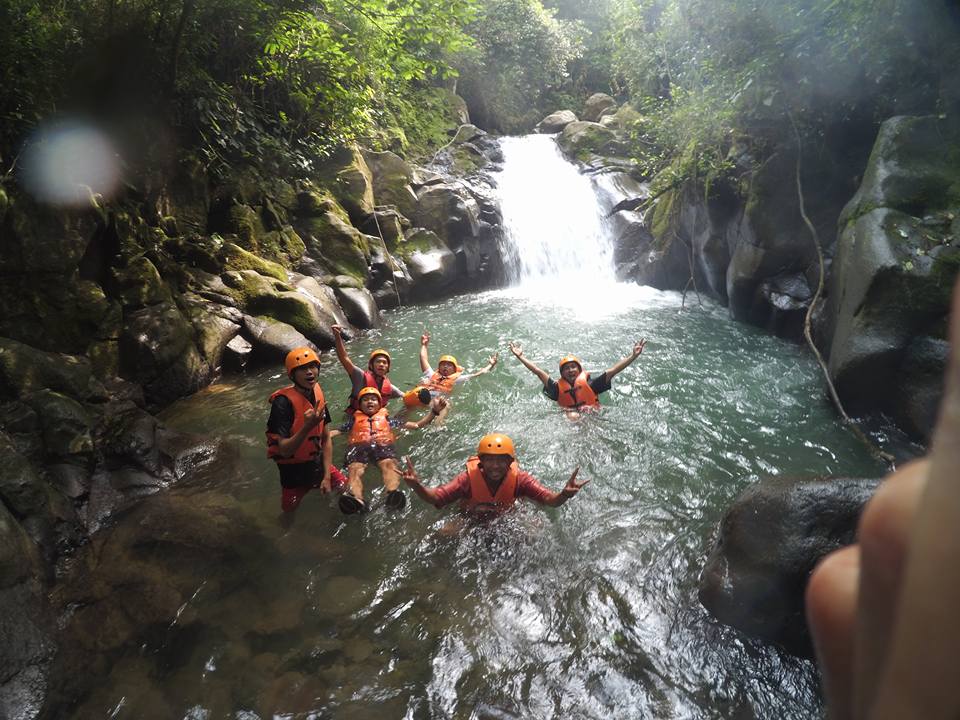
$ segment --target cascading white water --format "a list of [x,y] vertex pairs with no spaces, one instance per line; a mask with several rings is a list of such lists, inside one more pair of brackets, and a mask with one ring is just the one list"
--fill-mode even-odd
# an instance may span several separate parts
[[562,156],[552,135],[531,135],[523,137],[506,137],[501,140],[505,160],[504,169],[498,176],[498,191],[503,215],[504,237],[504,253],[511,279],[526,289],[532,286],[546,294],[552,289],[579,287],[604,287],[615,283],[611,240],[589,179]]

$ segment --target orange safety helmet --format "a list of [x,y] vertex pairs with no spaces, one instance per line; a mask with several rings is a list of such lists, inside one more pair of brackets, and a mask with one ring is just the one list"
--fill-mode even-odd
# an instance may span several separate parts
[[319,365],[320,361],[315,351],[308,347],[297,347],[292,350],[286,355],[285,362],[285,368],[289,377],[295,369],[315,362]]
[[368,358],[368,369],[372,369],[373,361],[376,357],[381,355],[385,357],[388,363],[388,372],[392,363],[392,359],[388,351],[382,348],[377,348],[371,352]]
[[366,395],[371,394],[375,394],[382,405],[383,401],[382,396],[380,392],[377,388],[368,386],[363,388],[358,392],[357,396],[357,400],[358,404],[361,399]]
[[583,366],[579,358],[575,356],[571,355],[567,355],[560,359],[559,363],[559,367],[561,371],[564,365],[572,362],[577,364],[581,371],[583,370]]
[[480,441],[477,450],[477,455],[508,455],[515,458],[515,450],[513,442],[508,436],[497,433],[485,435]]
[[450,355],[441,355],[438,361],[438,365],[443,362],[448,362],[452,363],[455,367],[459,367],[457,360],[454,356]]

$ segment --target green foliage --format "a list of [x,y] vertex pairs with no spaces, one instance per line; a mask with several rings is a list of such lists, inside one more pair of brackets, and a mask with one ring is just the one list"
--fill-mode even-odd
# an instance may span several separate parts
[[383,113],[390,100],[424,90],[455,74],[452,60],[470,48],[471,40],[462,30],[475,16],[475,0],[331,0],[317,5],[296,0],[117,0],[63,0],[49,5],[29,0],[10,0],[0,10],[0,157],[14,155],[31,127],[56,112],[78,112],[115,126],[119,119],[132,144],[149,152],[159,125],[174,129],[186,144],[198,147],[208,169],[222,170],[234,164],[247,162],[304,172],[334,148],[366,134],[384,131],[377,123],[412,119],[410,112]]
[[463,57],[460,64],[461,75],[460,90],[470,106],[471,115],[478,124],[489,129],[509,132],[528,131],[545,113],[544,99],[549,91],[560,88],[568,77],[568,64],[583,54],[582,28],[579,24],[557,19],[553,11],[545,9],[539,0],[485,0],[474,22],[467,26],[467,32],[476,40],[476,51]]
[[646,117],[634,130],[635,148],[649,174],[663,172],[660,182],[665,187],[682,178],[724,171],[738,138],[750,137],[754,158],[762,157],[764,147],[793,142],[791,117],[809,142],[818,143],[826,126],[853,120],[869,123],[898,112],[932,112],[936,107],[938,84],[956,61],[955,26],[941,3],[921,3],[911,0],[661,0],[617,0],[614,10],[616,33],[614,64]]

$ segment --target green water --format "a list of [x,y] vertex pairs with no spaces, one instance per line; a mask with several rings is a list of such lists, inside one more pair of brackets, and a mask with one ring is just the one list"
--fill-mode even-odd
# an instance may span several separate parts
[[[817,368],[804,350],[728,320],[722,307],[680,312],[680,295],[611,285],[570,306],[508,292],[494,292],[389,312],[384,329],[348,344],[356,361],[380,344],[393,351],[393,380],[404,387],[417,381],[419,337],[424,328],[433,333],[431,356],[452,352],[468,370],[477,369],[498,348],[502,359],[495,371],[458,387],[446,425],[404,434],[398,442],[428,483],[444,482],[460,471],[480,436],[495,429],[515,438],[520,465],[557,490],[577,465],[591,484],[561,509],[527,506],[489,526],[442,533],[456,509],[437,510],[414,497],[400,514],[382,508],[376,469],[367,472],[366,491],[374,510],[365,517],[340,515],[332,499],[311,492],[286,535],[277,522],[280,483],[262,445],[268,394],[285,381],[278,368],[231,379],[171,407],[164,420],[184,430],[221,434],[239,454],[245,472],[224,477],[206,473],[169,492],[231,497],[260,530],[258,546],[242,549],[248,586],[230,589],[213,577],[196,579],[197,591],[185,605],[193,630],[163,633],[125,654],[81,709],[91,716],[143,717],[162,707],[157,717],[232,718],[816,718],[821,713],[814,666],[744,638],[713,620],[696,601],[697,578],[722,511],[745,486],[764,475],[879,474],[882,470],[835,420],[824,399]],[[600,371],[624,356],[639,337],[648,339],[645,353],[616,379],[598,416],[570,423],[541,395],[539,381],[506,351],[507,340],[521,340],[528,356],[551,373],[560,355],[578,353],[588,369]],[[332,354],[324,354],[320,383],[337,409],[348,392],[347,377]],[[343,438],[336,439],[335,456],[342,460]]]

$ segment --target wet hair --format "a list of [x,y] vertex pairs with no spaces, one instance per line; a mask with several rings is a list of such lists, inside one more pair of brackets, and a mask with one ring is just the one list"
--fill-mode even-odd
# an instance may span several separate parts
[[418,397],[419,401],[422,405],[429,405],[431,400],[431,395],[429,390],[425,388],[421,388],[418,393]]

